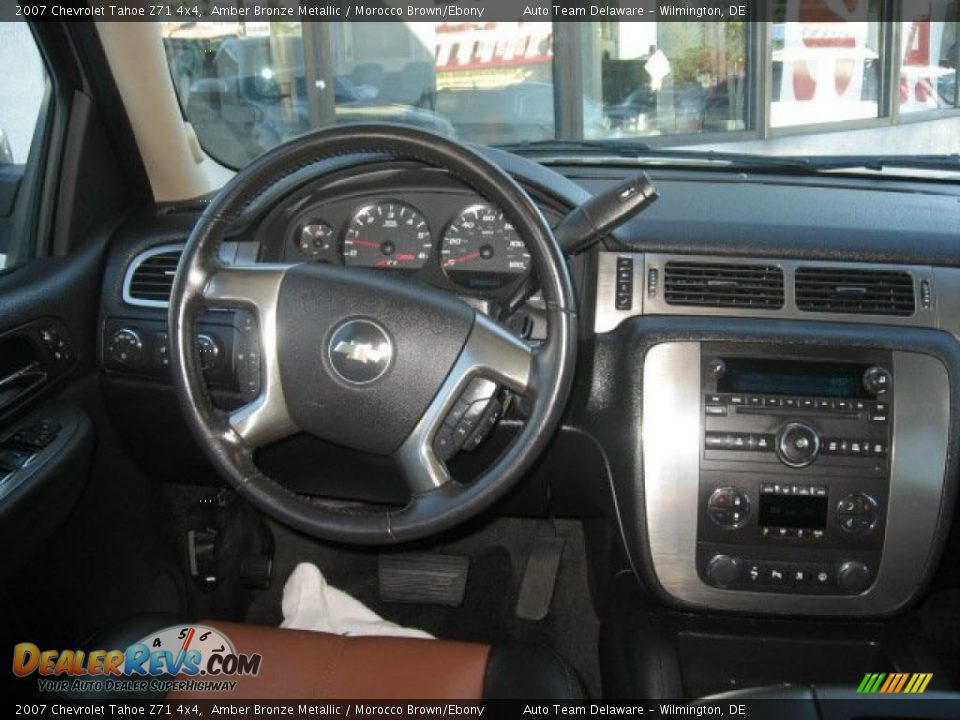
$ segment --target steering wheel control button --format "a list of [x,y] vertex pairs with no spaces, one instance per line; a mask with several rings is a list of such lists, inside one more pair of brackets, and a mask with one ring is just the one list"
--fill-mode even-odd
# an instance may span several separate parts
[[726,529],[736,529],[744,525],[750,513],[750,503],[747,494],[738,488],[730,487],[722,487],[714,490],[707,503],[707,514],[714,523]]
[[432,444],[434,453],[442,461],[448,460],[455,455],[458,449],[454,441],[452,429],[444,425],[437,431]]
[[375,382],[384,376],[390,368],[394,353],[393,344],[386,332],[381,326],[371,320],[361,319],[353,319],[343,323],[333,332],[328,343],[328,359],[336,375],[349,384],[363,385]]
[[220,359],[221,353],[220,347],[214,337],[207,333],[199,333],[196,339],[196,345],[200,360],[201,370],[206,371],[214,369],[218,364]]
[[776,447],[777,454],[781,462],[791,467],[798,468],[807,466],[815,460],[820,450],[820,438],[816,431],[809,426],[802,423],[789,423],[780,430],[777,440]]
[[872,532],[879,522],[880,509],[879,504],[875,499],[864,493],[853,493],[840,500],[837,507],[837,520],[842,530],[855,535],[863,535]]
[[715,555],[709,561],[706,569],[706,573],[711,583],[719,587],[725,588],[736,584],[740,578],[741,568],[740,561],[733,557],[726,555]]
[[487,405],[473,433],[464,444],[463,449],[467,451],[472,451],[479,447],[496,425],[499,420],[502,413],[502,404],[497,400],[492,398]]
[[479,400],[486,400],[492,398],[496,393],[498,388],[497,384],[487,378],[477,377],[471,380],[460,396],[460,400],[469,404]]
[[884,395],[891,389],[892,383],[892,378],[890,374],[886,369],[879,366],[871,366],[863,373],[862,383],[865,390],[872,395],[877,396]]

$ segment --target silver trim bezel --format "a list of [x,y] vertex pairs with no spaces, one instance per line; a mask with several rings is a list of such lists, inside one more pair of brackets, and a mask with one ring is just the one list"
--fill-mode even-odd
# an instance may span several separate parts
[[[655,253],[627,253],[601,252],[598,259],[597,292],[594,325],[595,333],[605,333],[614,330],[625,320],[633,317],[655,315],[780,319],[908,326],[938,328],[942,325],[938,312],[938,291],[936,280],[944,281],[947,276],[926,265],[866,263],[755,257],[736,257]],[[784,306],[778,309],[725,308],[670,305],[663,298],[663,267],[671,260],[745,265],[760,264],[774,265],[782,269],[784,277]],[[914,279],[915,312],[907,316],[811,312],[797,309],[795,294],[795,274],[798,267],[837,268],[859,270],[907,271]],[[628,311],[615,310],[616,257],[631,257],[634,261],[633,308]],[[658,286],[654,294],[648,294],[647,279],[651,270],[658,270]],[[924,280],[930,284],[931,302],[927,308],[922,305],[921,284]],[[960,277],[950,277],[960,283]]]
[[930,565],[942,516],[950,419],[950,385],[946,366],[933,356],[896,350],[893,354],[893,373],[897,383],[891,451],[891,472],[884,542],[874,584],[862,594],[847,596],[813,596],[720,589],[705,584],[698,575],[696,561],[701,429],[700,342],[664,342],[649,349],[644,360],[643,387],[644,418],[642,436],[644,514],[653,572],[666,594],[681,603],[709,609],[744,612],[816,615],[859,616],[892,614],[909,603],[921,588],[932,570]]

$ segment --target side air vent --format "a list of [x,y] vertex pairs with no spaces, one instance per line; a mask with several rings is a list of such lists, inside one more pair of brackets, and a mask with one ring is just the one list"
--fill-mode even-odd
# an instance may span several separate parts
[[123,289],[123,298],[128,304],[155,307],[167,307],[176,271],[184,245],[166,245],[153,248],[138,255],[130,264],[125,277]]
[[800,311],[901,316],[911,316],[915,310],[914,284],[912,276],[908,272],[895,270],[875,270],[821,267],[801,267],[796,270],[795,285],[797,307]]
[[721,308],[780,309],[784,304],[784,279],[782,269],[776,265],[711,263],[684,261],[670,261],[665,264],[664,279],[664,297],[667,304],[674,305],[716,307]]

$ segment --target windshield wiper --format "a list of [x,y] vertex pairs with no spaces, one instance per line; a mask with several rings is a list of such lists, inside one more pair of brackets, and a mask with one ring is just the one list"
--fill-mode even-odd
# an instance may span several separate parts
[[599,155],[657,162],[674,161],[719,165],[728,170],[759,170],[767,172],[801,174],[813,174],[830,171],[863,169],[879,172],[887,168],[920,169],[960,172],[960,155],[859,155],[825,156],[767,155],[738,153],[710,150],[705,151],[679,148],[659,148],[636,140],[604,139],[600,140],[546,140],[522,142],[496,146],[501,149],[520,154],[566,156],[570,158]]
[[960,172],[960,153],[950,155],[890,155],[886,156],[868,155],[828,156],[809,158],[808,161],[813,168],[820,170],[864,169],[878,171],[890,168],[942,170]]

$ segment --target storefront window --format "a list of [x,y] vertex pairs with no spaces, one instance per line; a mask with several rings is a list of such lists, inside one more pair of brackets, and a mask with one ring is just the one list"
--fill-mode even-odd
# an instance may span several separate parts
[[832,2],[828,0],[778,0],[775,6],[771,37],[771,60],[772,88],[770,112],[770,127],[797,126],[876,118],[881,115],[882,44],[880,14],[882,3],[877,0],[854,0],[850,2]]
[[919,8],[910,5],[915,12],[913,19],[902,22],[901,37],[901,70],[899,90],[900,113],[908,113],[956,107],[958,103],[957,90],[958,64],[958,38],[957,3],[952,0],[931,0]]
[[585,78],[600,75],[599,88],[605,125],[598,128],[585,117],[584,132],[587,137],[681,135],[743,130],[747,128],[747,22],[699,23],[644,22],[640,23],[598,23],[594,36],[595,47],[588,47],[586,57],[595,59],[593,63],[586,62]]

